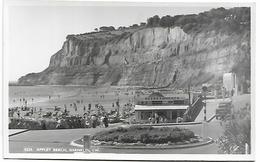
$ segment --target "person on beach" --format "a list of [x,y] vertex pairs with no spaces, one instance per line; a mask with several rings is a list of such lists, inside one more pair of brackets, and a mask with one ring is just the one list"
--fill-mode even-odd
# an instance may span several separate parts
[[57,123],[56,128],[57,129],[61,128],[61,119],[57,119]]
[[87,119],[89,118],[85,119],[85,128],[89,128],[90,123],[89,125],[89,119]]
[[102,116],[101,115],[100,122],[100,126],[104,125],[104,118],[106,117]]
[[155,123],[159,123],[159,119],[160,119],[158,114],[156,112],[155,115]]
[[161,123],[165,122],[164,121],[164,117],[159,117],[160,124]]
[[18,118],[20,118],[20,111],[18,109],[17,114]]
[[150,124],[152,124],[152,117],[149,117],[148,119]]
[[78,104],[74,103],[73,102],[74,110],[77,111],[77,105]]
[[108,123],[109,123],[107,116],[105,115],[104,119],[103,117],[103,122],[106,129],[108,127]]
[[66,114],[67,113],[67,109],[65,105],[64,113]]
[[97,118],[95,115],[92,115],[91,118],[92,128],[96,128],[97,120],[96,122]]

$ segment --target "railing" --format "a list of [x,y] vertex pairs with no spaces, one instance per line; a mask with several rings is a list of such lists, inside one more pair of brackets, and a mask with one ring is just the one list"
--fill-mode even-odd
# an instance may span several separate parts
[[191,122],[195,121],[195,120],[199,114],[202,109],[204,105],[205,104],[201,101],[203,101],[202,96],[199,96],[193,104],[188,108],[184,114],[183,118],[185,122]]

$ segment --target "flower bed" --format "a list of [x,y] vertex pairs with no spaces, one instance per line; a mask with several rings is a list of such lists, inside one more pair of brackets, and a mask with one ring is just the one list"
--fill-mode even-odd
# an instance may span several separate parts
[[168,127],[162,127],[158,128],[150,126],[132,126],[128,128],[123,128],[121,127],[114,129],[102,131],[98,133],[93,136],[93,140],[98,141],[102,141],[106,143],[112,142],[121,143],[134,143],[153,144],[159,144],[183,142],[194,140],[196,137],[193,132],[187,129],[181,129],[176,127],[172,128]]

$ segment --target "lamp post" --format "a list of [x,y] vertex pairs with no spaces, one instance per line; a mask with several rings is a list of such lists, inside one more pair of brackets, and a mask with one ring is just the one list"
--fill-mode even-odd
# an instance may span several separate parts
[[202,94],[204,98],[205,105],[204,106],[204,121],[206,121],[206,98],[207,86],[203,85],[205,86],[202,86]]
[[117,110],[117,117],[119,117],[119,107],[120,109],[119,97],[116,102]]
[[202,96],[204,99],[204,103],[205,101],[204,106],[204,122],[202,124],[202,135],[205,139],[207,136],[207,125],[206,110],[206,98],[207,86],[206,85],[202,85]]

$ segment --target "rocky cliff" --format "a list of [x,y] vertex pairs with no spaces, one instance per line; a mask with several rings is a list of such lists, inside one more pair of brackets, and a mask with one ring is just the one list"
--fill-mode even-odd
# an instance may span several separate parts
[[[20,84],[53,84],[66,85],[70,84],[83,85],[131,85],[151,87],[181,87],[186,86],[190,81],[192,85],[199,85],[206,82],[213,83],[219,80],[225,72],[236,72],[239,78],[250,78],[250,47],[250,28],[243,28],[238,32],[229,32],[213,30],[201,30],[198,32],[185,32],[181,26],[174,26],[172,27],[142,27],[102,32],[98,32],[67,36],[66,40],[61,49],[51,57],[49,67],[45,70],[39,73],[32,73],[22,77],[18,80]],[[241,22],[239,26],[245,26],[245,22]],[[249,22],[246,22],[247,27]]]

